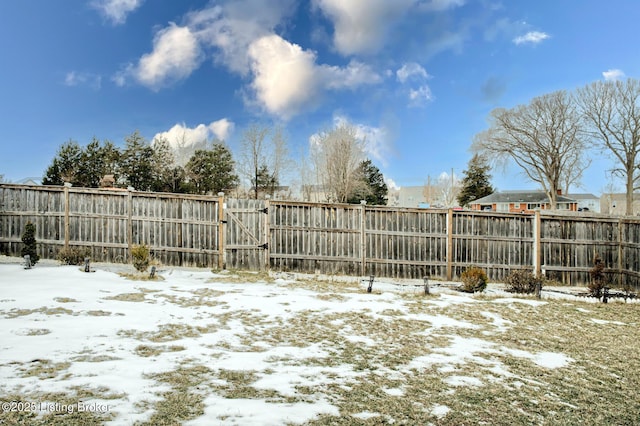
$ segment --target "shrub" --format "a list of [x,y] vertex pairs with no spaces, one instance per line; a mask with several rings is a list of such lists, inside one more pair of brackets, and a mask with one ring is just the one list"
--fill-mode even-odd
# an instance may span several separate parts
[[143,272],[147,270],[151,262],[151,259],[149,247],[145,245],[134,245],[131,252],[133,265],[139,272]]
[[29,255],[30,259],[31,265],[35,265],[39,261],[39,256],[37,253],[37,243],[35,237],[36,228],[34,224],[30,222],[28,222],[25,227],[24,232],[22,236],[22,241],[24,245],[21,251],[21,256]]
[[602,296],[602,292],[605,285],[604,263],[597,252],[594,257],[594,265],[590,272],[590,276],[591,280],[588,286],[589,291],[591,295],[598,298]]
[[539,284],[540,289],[543,287],[543,277],[537,277],[529,271],[523,270],[514,270],[506,277],[505,282],[507,285],[507,291],[515,293],[531,294],[536,292],[536,288]]
[[486,272],[482,269],[477,267],[472,267],[465,270],[461,275],[461,279],[463,283],[461,290],[469,293],[476,292],[480,292],[484,291],[487,285],[488,279]]
[[57,260],[63,264],[70,265],[79,265],[83,264],[86,257],[90,257],[90,250],[87,248],[83,248],[77,247],[73,248],[69,247],[70,248],[64,248],[59,251],[57,255]]

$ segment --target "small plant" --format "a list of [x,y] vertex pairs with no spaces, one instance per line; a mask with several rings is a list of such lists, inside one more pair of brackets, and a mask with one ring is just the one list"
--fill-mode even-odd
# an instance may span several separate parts
[[507,291],[515,293],[530,294],[535,293],[537,288],[542,288],[543,284],[543,278],[534,276],[531,272],[524,270],[514,270],[506,277],[505,282],[507,286]]
[[149,247],[145,245],[134,245],[131,252],[133,265],[139,272],[145,272],[148,268],[151,262],[151,259]]
[[22,241],[24,245],[21,251],[21,256],[23,257],[29,254],[31,265],[35,265],[39,260],[39,256],[37,253],[37,243],[35,237],[36,228],[34,224],[30,222],[28,222],[25,227],[24,232],[22,236]]
[[87,248],[74,247],[76,248],[67,247],[60,250],[57,255],[57,260],[63,264],[68,265],[79,265],[83,264],[86,257],[90,257],[90,250]]
[[591,280],[588,286],[589,291],[591,296],[601,298],[603,290],[605,286],[605,276],[604,271],[605,267],[604,263],[597,252],[594,257],[594,265],[590,272],[590,276]]
[[482,269],[477,267],[471,267],[463,272],[460,277],[463,283],[461,290],[465,292],[473,293],[474,292],[480,292],[484,291],[487,285],[488,279],[486,272]]

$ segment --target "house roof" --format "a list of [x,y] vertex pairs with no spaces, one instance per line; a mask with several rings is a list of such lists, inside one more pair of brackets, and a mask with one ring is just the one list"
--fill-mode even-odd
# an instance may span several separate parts
[[569,197],[576,201],[585,200],[598,200],[601,198],[589,193],[579,193],[577,194],[567,194],[567,197]]
[[[542,191],[503,191],[501,192],[495,192],[487,196],[471,202],[471,204],[483,204],[506,203],[546,203],[549,201],[547,195]],[[571,203],[577,201],[574,199],[566,196],[558,195],[557,198],[557,202],[564,203]]]

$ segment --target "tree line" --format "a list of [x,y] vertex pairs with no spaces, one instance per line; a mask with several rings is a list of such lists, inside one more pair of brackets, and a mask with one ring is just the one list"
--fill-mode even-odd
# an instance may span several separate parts
[[[295,173],[296,165],[289,155],[285,132],[280,128],[254,123],[242,132],[237,159],[223,140],[186,141],[186,136],[172,144],[165,137],[158,137],[150,142],[136,131],[124,139],[124,146],[119,147],[110,141],[101,141],[94,137],[85,147],[72,140],[62,144],[44,174],[43,185],[62,185],[70,182],[73,186],[94,188],[108,186],[131,188],[140,191],[205,194],[234,191],[236,195],[257,198],[272,196],[281,189],[281,180]],[[314,143],[308,158],[300,162],[298,169],[303,196],[316,188],[323,201],[358,203],[365,199],[368,204],[383,205],[387,203],[388,189],[381,172],[366,155],[366,140],[358,135],[356,129],[348,124],[342,124],[320,134]]]

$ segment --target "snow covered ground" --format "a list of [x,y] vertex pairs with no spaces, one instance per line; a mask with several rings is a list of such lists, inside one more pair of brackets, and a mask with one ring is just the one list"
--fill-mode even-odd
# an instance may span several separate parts
[[[215,274],[207,270],[168,268],[161,272],[164,281],[133,281],[116,274],[117,267],[97,266],[94,273],[85,273],[77,266],[59,266],[46,261],[27,271],[15,259],[5,258],[0,263],[0,398],[16,395],[38,401],[36,415],[45,417],[56,403],[58,410],[70,408],[51,398],[66,395],[110,425],[128,425],[151,420],[175,392],[192,395],[195,413],[182,417],[185,425],[229,424],[246,425],[275,425],[308,422],[322,415],[337,416],[349,415],[360,421],[380,416],[375,406],[356,412],[345,412],[334,390],[348,389],[374,370],[373,362],[350,353],[369,348],[382,360],[406,349],[388,341],[389,331],[373,330],[400,321],[398,326],[419,325],[413,337],[422,343],[435,336],[446,339],[444,346],[421,344],[403,358],[375,363],[375,374],[395,383],[381,390],[390,398],[402,398],[407,391],[402,382],[424,369],[436,368],[442,376],[442,386],[454,390],[462,386],[482,386],[485,381],[515,376],[503,357],[522,359],[539,369],[563,369],[574,361],[565,354],[552,351],[527,351],[483,338],[504,332],[514,324],[488,308],[505,304],[535,309],[549,301],[515,297],[494,287],[488,292],[497,299],[457,293],[443,286],[430,288],[435,295],[423,297],[421,287],[398,287],[390,279],[375,283],[373,294],[366,293],[366,282],[318,283],[285,273],[274,280],[253,282],[228,274]],[[447,315],[448,307],[485,303],[477,323]],[[435,419],[443,418],[451,410],[446,404],[426,403],[422,409]],[[487,379],[462,373],[459,366],[474,362],[486,370]],[[358,322],[362,319],[372,327],[370,332]],[[182,374],[179,381],[170,378]]]

